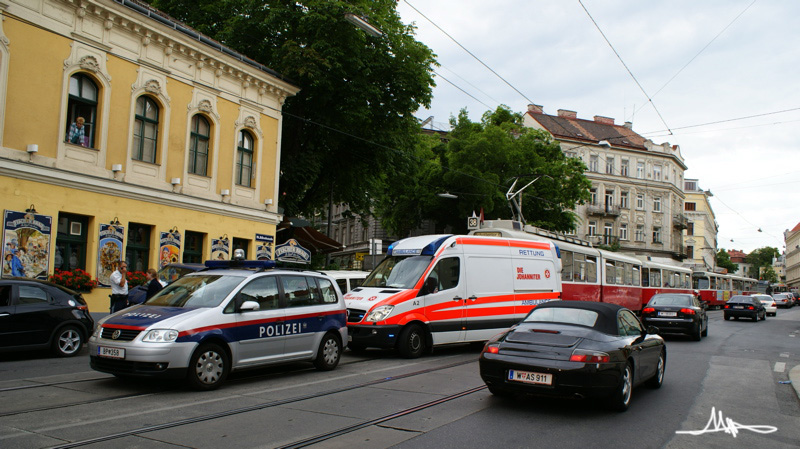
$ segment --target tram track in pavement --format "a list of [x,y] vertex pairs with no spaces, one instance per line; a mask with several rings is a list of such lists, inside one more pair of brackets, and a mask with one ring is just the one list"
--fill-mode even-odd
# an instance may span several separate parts
[[[337,388],[307,394],[209,414],[139,428],[68,443],[61,445],[53,446],[52,449],[63,449],[79,447],[86,445],[109,441],[150,432],[178,427],[191,424],[230,417],[235,415],[293,403],[373,386],[469,364],[476,361],[471,359],[437,367],[429,368],[409,373],[386,377],[374,380]],[[482,386],[467,390],[389,415],[354,426],[352,430],[340,429],[339,434],[331,436],[324,435],[316,437],[329,439],[342,434],[350,432],[375,423],[381,422],[430,407],[482,390],[486,386]],[[304,440],[293,444],[301,444],[301,446],[289,446],[292,447],[303,447],[308,444]]]
[[[70,402],[59,404],[5,412],[0,411],[0,418],[30,413],[43,412],[70,407],[77,406],[148,396],[173,391],[175,390],[171,388],[165,388],[152,391],[132,393],[100,398],[96,398]],[[17,386],[13,387],[0,388],[0,393],[46,387],[59,387],[65,385],[95,381],[104,381],[115,380],[115,376],[103,376],[92,378]],[[280,377],[289,374],[295,374],[307,371],[316,371],[315,367],[294,369],[268,373],[252,375],[245,370],[246,375],[236,378],[230,379],[225,383],[233,384],[256,381],[266,379]],[[377,357],[375,358],[366,358],[341,364],[342,366],[347,365],[351,365],[381,359]]]

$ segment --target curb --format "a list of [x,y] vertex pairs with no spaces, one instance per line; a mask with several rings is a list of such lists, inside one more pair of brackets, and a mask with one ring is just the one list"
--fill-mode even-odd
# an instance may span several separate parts
[[798,398],[800,398],[800,364],[791,369],[788,376],[792,386],[797,394]]

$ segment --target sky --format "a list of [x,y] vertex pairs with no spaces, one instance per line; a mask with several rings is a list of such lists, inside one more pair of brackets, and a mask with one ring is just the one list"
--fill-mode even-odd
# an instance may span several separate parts
[[617,124],[632,121],[633,130],[656,143],[679,145],[687,167],[684,178],[699,179],[700,188],[712,191],[711,204],[719,225],[718,248],[751,251],[768,245],[785,251],[784,232],[800,223],[800,131],[800,34],[797,30],[800,2],[792,0],[432,0],[398,0],[398,11],[404,23],[416,25],[416,38],[432,49],[439,63],[431,108],[416,112],[420,120],[432,116],[435,128],[449,129],[448,120],[464,107],[473,121],[478,121],[483,113],[502,104],[524,114],[530,102],[543,106],[546,114],[556,115],[558,109],[576,110],[578,118],[592,120],[595,115],[615,118]]

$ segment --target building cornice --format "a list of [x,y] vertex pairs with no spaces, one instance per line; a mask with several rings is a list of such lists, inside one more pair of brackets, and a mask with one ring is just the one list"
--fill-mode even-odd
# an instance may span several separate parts
[[0,157],[0,176],[40,183],[133,200],[141,201],[171,207],[250,221],[257,221],[277,226],[283,219],[282,215],[264,210],[249,208],[226,203],[204,199],[144,186],[74,172]]

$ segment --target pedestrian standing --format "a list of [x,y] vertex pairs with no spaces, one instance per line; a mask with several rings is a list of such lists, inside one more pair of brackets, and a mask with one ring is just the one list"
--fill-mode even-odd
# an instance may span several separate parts
[[119,261],[116,270],[110,275],[111,293],[111,314],[125,308],[128,306],[128,293],[127,270],[127,263],[124,261]]
[[148,300],[160,291],[163,287],[158,279],[157,275],[157,271],[153,268],[149,268],[146,273],[146,277],[148,281],[148,285],[146,295],[146,300]]

